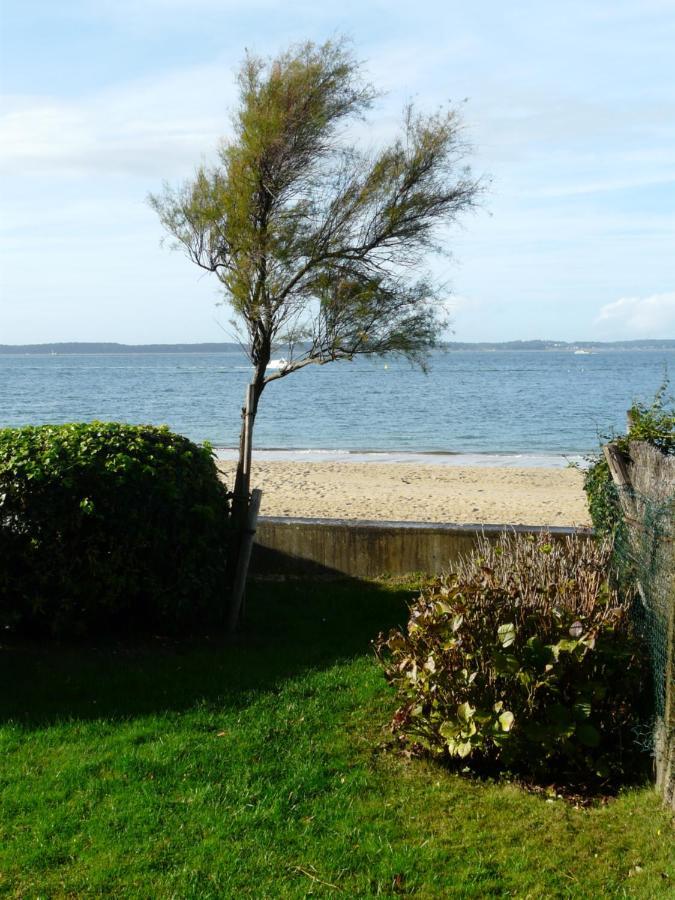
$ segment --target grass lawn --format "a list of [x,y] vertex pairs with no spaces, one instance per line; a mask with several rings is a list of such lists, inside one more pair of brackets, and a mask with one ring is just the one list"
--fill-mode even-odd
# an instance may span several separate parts
[[378,630],[403,619],[409,592],[403,585],[365,584],[260,584],[250,590],[248,623],[234,645],[219,639],[85,648],[4,646],[0,651],[0,895],[15,897],[106,897],[193,898],[412,895],[423,897],[672,897],[675,884],[672,821],[649,786],[630,790],[606,805],[580,810],[562,802],[548,802],[512,786],[475,783],[420,761],[407,761],[381,748],[394,700],[371,656],[369,642]]

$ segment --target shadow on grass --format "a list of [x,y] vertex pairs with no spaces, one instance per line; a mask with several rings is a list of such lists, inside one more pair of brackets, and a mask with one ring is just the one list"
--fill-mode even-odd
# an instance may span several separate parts
[[403,622],[415,587],[373,582],[347,581],[339,582],[255,583],[249,587],[246,618],[240,633],[231,641],[220,634],[179,641],[156,637],[149,640],[65,645],[30,642],[5,643],[0,649],[0,722],[13,721],[30,728],[68,719],[131,718],[142,715],[185,710],[197,704],[234,706],[246,703],[254,692],[274,691],[281,682],[311,669],[327,667],[338,660],[370,653],[370,643],[378,632]]

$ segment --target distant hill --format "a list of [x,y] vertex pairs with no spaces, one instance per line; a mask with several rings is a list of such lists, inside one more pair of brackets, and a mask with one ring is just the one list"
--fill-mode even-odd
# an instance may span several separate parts
[[[71,342],[21,345],[0,345],[0,355],[110,354],[159,353],[234,353],[240,350],[239,344],[231,342],[212,343],[146,344],[132,345],[119,343]],[[448,342],[443,345],[449,351],[463,350],[482,351],[517,350],[525,351],[588,350],[675,350],[675,340],[660,340],[656,339],[609,342],[598,342],[588,341],[570,342],[539,340],[498,342]]]
[[0,354],[40,354],[44,355],[59,354],[116,354],[139,353],[196,353],[235,352],[240,349],[238,344],[231,342],[186,344],[152,344],[134,345],[108,342],[63,342],[58,343],[19,345],[6,345],[0,344]]
[[675,340],[665,339],[618,341],[610,342],[586,341],[571,342],[540,340],[520,340],[504,342],[476,342],[472,343],[450,342],[444,345],[450,350],[522,350],[531,351],[568,350],[652,350],[675,349]]

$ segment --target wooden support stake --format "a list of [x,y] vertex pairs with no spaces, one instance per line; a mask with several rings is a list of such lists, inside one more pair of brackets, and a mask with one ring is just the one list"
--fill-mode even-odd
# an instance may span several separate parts
[[251,499],[248,507],[244,529],[241,537],[231,598],[228,620],[228,632],[233,633],[236,629],[240,617],[245,586],[256,529],[262,494],[262,490],[254,489],[251,494]]
[[255,392],[255,387],[252,383],[247,386],[245,414],[244,443],[243,466],[247,491],[250,488],[251,458],[252,454],[252,433],[254,416]]
[[252,434],[254,419],[255,387],[251,383],[247,388],[245,404],[242,410],[242,425],[240,437],[240,454],[236,473],[233,499],[232,520],[235,532],[240,532],[244,529],[249,501],[251,470],[252,442]]

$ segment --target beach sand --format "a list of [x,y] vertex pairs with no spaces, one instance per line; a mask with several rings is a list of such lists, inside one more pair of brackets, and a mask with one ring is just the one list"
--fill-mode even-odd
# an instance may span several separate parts
[[[590,525],[582,484],[583,476],[577,469],[444,466],[429,464],[328,462],[253,462],[252,486],[263,490],[261,515],[274,516],[457,523],[551,525]],[[234,483],[234,463],[221,461],[217,463],[229,487]]]

